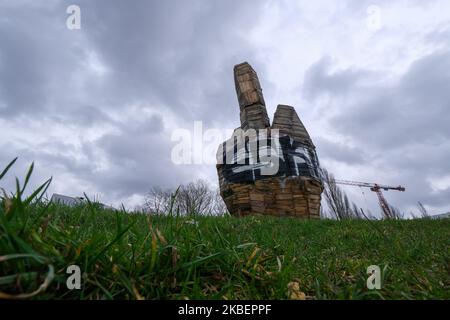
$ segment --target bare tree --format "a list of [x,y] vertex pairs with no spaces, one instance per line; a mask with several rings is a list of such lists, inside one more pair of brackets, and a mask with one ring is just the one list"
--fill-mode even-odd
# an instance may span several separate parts
[[180,186],[179,192],[176,199],[176,202],[180,210],[180,212],[189,215],[200,215],[209,213],[210,208],[213,201],[213,194],[208,183],[204,180],[201,179],[194,182],[188,183],[190,184]]
[[328,217],[328,216],[325,210],[324,209],[323,205],[321,205],[320,210],[320,215],[321,219],[327,219]]
[[218,189],[214,191],[213,192],[212,198],[213,196],[211,207],[211,213],[215,215],[220,215],[229,214],[228,210],[225,203],[222,198],[220,194],[220,190]]
[[390,205],[389,206],[389,216],[384,216],[384,219],[403,219],[404,217],[404,213],[401,212],[397,207]]
[[225,204],[221,197],[218,189],[214,189],[204,180],[201,179],[184,185],[180,185],[177,190],[169,189],[163,189],[159,187],[152,187],[146,196],[145,203],[143,206],[145,212],[155,214],[170,214],[171,212],[175,212],[185,215],[220,215],[227,214],[228,212]]
[[365,218],[364,216],[358,207],[354,202],[352,205],[353,209],[352,207],[352,213],[354,214],[355,218],[363,219]]
[[429,218],[430,215],[429,214],[427,210],[424,206],[419,200],[418,203],[418,208],[422,218]]
[[171,200],[172,190],[168,189],[163,189],[159,187],[152,187],[146,197],[144,207],[146,212],[154,214],[164,214],[168,212]]
[[324,194],[327,205],[330,211],[331,216],[337,219],[342,220],[340,219],[359,218],[360,216],[359,211],[355,204],[350,204],[348,197],[341,189],[336,183],[334,176],[330,173],[323,167],[321,171],[322,175],[322,180],[324,184]]

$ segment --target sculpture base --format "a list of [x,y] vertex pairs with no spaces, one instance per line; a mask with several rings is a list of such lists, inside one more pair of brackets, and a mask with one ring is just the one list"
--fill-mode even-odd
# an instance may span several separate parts
[[312,178],[299,176],[293,176],[289,177],[276,177],[259,180],[247,183],[223,183],[221,186],[221,195],[230,213],[235,216],[257,215],[288,216],[310,219],[320,219],[320,210],[321,194],[323,190],[322,183]]

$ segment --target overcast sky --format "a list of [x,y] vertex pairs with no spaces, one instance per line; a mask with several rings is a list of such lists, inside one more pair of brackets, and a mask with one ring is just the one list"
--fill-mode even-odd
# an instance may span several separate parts
[[[338,178],[406,186],[406,192],[389,191],[384,194],[389,202],[407,213],[416,210],[417,201],[421,201],[433,214],[450,211],[450,1],[244,1],[240,0],[114,1],[0,0],[0,169],[18,155],[19,161],[0,186],[13,191],[14,175],[23,179],[30,162],[35,161],[34,186],[53,175],[53,182],[49,191],[69,195],[97,195],[102,202],[117,205],[122,203],[131,208],[143,202],[143,196],[151,186],[173,187],[202,177],[217,185],[215,164],[175,165],[170,158],[175,142],[170,140],[174,130],[182,128],[193,131],[195,121],[202,121],[204,129],[232,129],[239,126],[239,109],[233,82],[233,65],[247,60],[258,72],[269,114],[272,119],[277,103],[294,105],[316,146],[320,162]],[[344,187],[352,200],[362,207],[377,210],[375,193],[354,187]],[[67,6],[77,4],[81,10],[81,29],[67,29]]]

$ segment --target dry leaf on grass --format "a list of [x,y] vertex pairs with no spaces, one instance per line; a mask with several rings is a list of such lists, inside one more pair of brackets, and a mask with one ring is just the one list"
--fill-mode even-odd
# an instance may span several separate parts
[[300,291],[300,286],[299,282],[293,281],[288,284],[288,298],[292,300],[305,300],[306,298],[306,296],[304,292]]

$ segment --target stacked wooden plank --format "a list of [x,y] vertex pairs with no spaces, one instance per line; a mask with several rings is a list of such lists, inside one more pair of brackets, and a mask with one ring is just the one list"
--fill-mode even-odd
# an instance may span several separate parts
[[284,105],[278,105],[275,113],[272,125],[272,129],[279,129],[281,134],[286,134],[290,136],[295,140],[309,145],[314,146],[310,137],[306,129],[297,114],[295,110],[292,106]]
[[240,108],[240,114],[241,128],[245,130],[251,128],[257,129],[270,127],[270,122],[267,113],[261,87],[256,73],[252,67],[248,63],[244,62],[234,67],[235,85]]
[[[276,174],[265,176],[260,173],[261,164],[252,164],[248,162],[243,164],[223,162],[225,151],[241,154],[247,150],[238,150],[234,151],[233,138],[228,140],[219,149],[217,168],[221,195],[225,202],[230,213],[237,216],[256,215],[291,216],[302,218],[320,218],[320,204],[323,185],[317,173],[319,164],[312,141],[307,131],[293,107],[285,105],[279,105],[275,113],[272,128],[267,114],[261,87],[256,73],[247,62],[235,66],[234,71],[236,90],[240,107],[241,129],[246,133],[250,129],[254,129],[258,132],[266,130],[271,139],[277,130],[287,144],[283,142],[279,160],[284,162],[284,166],[280,166]],[[242,145],[236,148],[243,148]]]
[[282,179],[277,177],[259,180],[252,184],[228,183],[226,189],[222,191],[222,195],[229,211],[238,216],[255,215],[291,216],[303,218],[320,218],[320,203],[321,199],[322,185],[319,181],[305,177],[296,176]]

